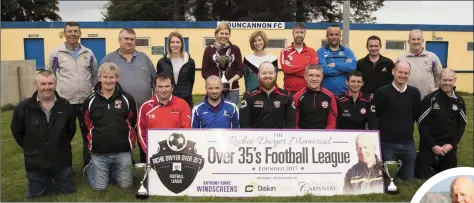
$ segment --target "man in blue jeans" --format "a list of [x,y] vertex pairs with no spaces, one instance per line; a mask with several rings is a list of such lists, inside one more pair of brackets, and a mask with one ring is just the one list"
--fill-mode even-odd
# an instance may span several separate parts
[[405,61],[398,61],[392,70],[394,77],[394,81],[390,84],[383,86],[376,91],[373,98],[373,103],[376,110],[376,115],[379,120],[379,126],[383,161],[396,161],[401,160],[402,165],[396,177],[405,180],[414,178],[416,154],[413,135],[414,131],[414,123],[417,119],[421,103],[421,98],[420,91],[415,87],[407,85],[407,81],[410,74],[411,68],[410,64]]
[[58,194],[69,194],[75,192],[75,188],[73,183],[71,142],[76,131],[76,111],[70,103],[56,92],[56,78],[53,71],[41,71],[36,75],[35,82],[37,89],[33,96],[24,100],[15,108],[12,119],[11,126],[12,133],[18,145],[21,147],[24,154],[24,159],[26,174],[28,180],[27,199],[40,197],[50,192]]
[[89,132],[87,136],[88,142],[88,147],[91,157],[91,162],[86,166],[85,170],[91,187],[95,190],[105,190],[111,178],[120,188],[128,188],[133,185],[132,164],[132,158],[131,151],[134,146],[135,136],[134,128],[136,124],[137,114],[137,108],[136,103],[132,96],[124,91],[118,82],[120,73],[119,67],[112,62],[106,62],[100,66],[98,73],[99,77],[99,83],[94,87],[95,92],[88,97],[83,103],[82,107],[84,114],[85,122],[88,128]]

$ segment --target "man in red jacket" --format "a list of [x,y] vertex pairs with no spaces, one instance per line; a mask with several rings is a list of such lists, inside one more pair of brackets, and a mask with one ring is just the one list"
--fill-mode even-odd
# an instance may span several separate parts
[[323,71],[320,65],[316,64],[312,64],[307,66],[305,73],[305,77],[307,85],[293,96],[293,98],[296,110],[296,128],[305,129],[336,129],[337,109],[337,103],[334,95],[328,90],[320,86],[323,79]]
[[318,64],[318,57],[315,50],[305,45],[304,41],[306,29],[303,23],[296,23],[293,29],[293,35],[294,41],[292,45],[282,50],[280,57],[280,61],[281,65],[284,75],[284,89],[290,92],[292,95],[306,86],[306,82],[304,78],[305,68],[310,64]]
[[[155,79],[155,96],[142,104],[139,110],[137,125],[139,142],[144,152],[147,153],[147,128],[191,128],[191,111],[187,102],[180,98],[172,95],[174,84],[172,77],[168,74],[164,73],[159,73]],[[146,164],[146,157],[141,157],[141,162]]]

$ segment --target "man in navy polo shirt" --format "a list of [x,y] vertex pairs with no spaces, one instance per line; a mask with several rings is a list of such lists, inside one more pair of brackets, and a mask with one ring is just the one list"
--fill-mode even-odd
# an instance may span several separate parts
[[239,111],[236,105],[228,100],[222,97],[222,92],[223,88],[222,83],[219,77],[214,75],[210,76],[206,79],[206,95],[203,101],[199,104],[194,107],[192,111],[192,128],[239,128]]

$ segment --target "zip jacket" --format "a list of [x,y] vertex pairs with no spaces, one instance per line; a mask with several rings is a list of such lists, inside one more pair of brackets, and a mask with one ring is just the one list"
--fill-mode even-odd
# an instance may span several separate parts
[[[348,88],[346,84],[347,76],[352,71],[356,70],[357,60],[352,50],[347,47],[340,45],[338,50],[332,51],[328,45],[319,48],[317,52],[319,59],[319,63],[323,70],[324,78],[323,76],[322,86],[330,91],[335,95],[339,95],[344,93]],[[333,68],[328,65],[332,63],[336,64]]]
[[72,104],[80,104],[92,93],[92,89],[98,81],[97,73],[98,69],[97,65],[97,61],[92,51],[81,44],[79,48],[77,58],[74,57],[66,47],[64,42],[60,47],[55,49],[50,53],[47,61],[46,62],[46,70],[49,70],[55,73],[57,80],[57,90],[60,96],[68,100]]
[[[292,45],[282,50],[280,56],[280,62],[284,76],[284,90],[292,92],[296,92],[306,87],[306,82],[304,78],[304,74],[306,67],[311,64],[318,64],[318,55],[315,50],[303,44],[303,48],[300,54],[296,49],[295,49],[292,43]],[[288,61],[289,65],[286,64]]]
[[135,101],[131,95],[123,91],[122,87],[117,82],[114,94],[108,99],[103,96],[101,92],[101,83],[99,82],[94,89],[95,91],[86,99],[82,105],[82,111],[84,114],[85,123],[88,129],[87,139],[89,152],[101,154],[127,152],[134,148],[136,134],[134,129],[136,125],[137,115],[137,106]]
[[235,104],[227,100],[221,95],[221,102],[215,107],[211,106],[208,102],[208,97],[206,96],[203,101],[194,107],[192,111],[192,128],[239,128],[239,110]]

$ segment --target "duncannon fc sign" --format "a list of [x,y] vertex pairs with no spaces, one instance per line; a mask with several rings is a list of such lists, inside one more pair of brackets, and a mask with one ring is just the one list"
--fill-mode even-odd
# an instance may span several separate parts
[[220,129],[207,130],[203,129],[148,129],[148,145],[147,162],[151,165],[152,169],[148,175],[149,194],[161,196],[212,196],[235,197],[272,196],[301,196],[306,194],[319,195],[337,195],[375,193],[383,193],[383,178],[378,131],[330,131],[308,130],[258,130],[242,129],[238,130]]
[[[236,29],[285,29],[285,23],[283,22],[250,22],[230,21],[226,21],[224,22],[228,23],[231,28]],[[217,22],[217,24],[221,23],[222,22]]]

